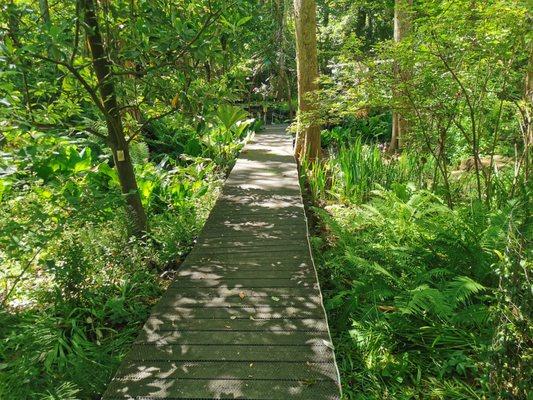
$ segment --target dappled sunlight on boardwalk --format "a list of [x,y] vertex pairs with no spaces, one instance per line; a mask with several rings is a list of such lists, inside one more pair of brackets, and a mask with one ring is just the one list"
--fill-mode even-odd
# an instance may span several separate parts
[[175,280],[153,310],[141,333],[108,388],[105,399],[292,399],[339,399],[339,380],[324,310],[307,239],[307,229],[294,159],[291,154],[291,138],[283,132],[283,128],[270,127],[245,148],[231,173],[195,247],[178,272]]

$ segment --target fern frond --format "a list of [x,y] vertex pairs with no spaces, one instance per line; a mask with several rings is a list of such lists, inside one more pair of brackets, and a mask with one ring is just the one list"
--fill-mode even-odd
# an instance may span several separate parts
[[474,304],[476,305],[471,305],[458,310],[454,315],[452,319],[452,323],[456,325],[469,326],[481,327],[486,325],[489,321],[490,315],[491,315],[490,308],[483,304]]
[[453,280],[449,282],[446,286],[445,292],[447,297],[451,299],[457,303],[463,303],[467,301],[471,296],[480,292],[486,289],[484,286],[470,278],[465,276],[458,276]]
[[149,158],[149,150],[148,146],[145,142],[139,141],[135,141],[131,143],[129,151],[130,151],[130,156],[134,165],[141,165],[147,162]]
[[427,314],[433,314],[439,317],[447,319],[453,313],[453,308],[449,303],[444,293],[435,288],[432,288],[427,285],[422,285],[408,292],[410,297],[407,302],[400,302],[398,309],[399,308],[403,314],[417,315],[423,317]]

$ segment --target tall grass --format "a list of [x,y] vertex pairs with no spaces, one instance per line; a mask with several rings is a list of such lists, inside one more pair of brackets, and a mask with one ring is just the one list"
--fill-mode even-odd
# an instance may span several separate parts
[[349,145],[344,144],[336,151],[327,158],[315,163],[310,163],[305,159],[302,164],[302,175],[309,187],[313,199],[322,201],[333,200],[358,204],[367,200],[372,190],[379,188],[405,190],[401,183],[410,183],[413,188],[424,188],[428,186],[432,171],[434,167],[432,162],[411,152],[405,152],[398,156],[391,156],[386,154],[378,144],[364,144],[359,136]]

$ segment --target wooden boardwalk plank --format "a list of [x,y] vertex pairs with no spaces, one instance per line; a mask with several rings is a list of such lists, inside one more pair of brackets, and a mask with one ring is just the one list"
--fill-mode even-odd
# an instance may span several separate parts
[[176,278],[154,309],[104,395],[104,399],[175,399],[228,399],[273,400],[297,399],[340,400],[339,378],[320,292],[307,238],[307,227],[290,136],[285,134],[283,127],[269,127],[245,147],[231,172],[195,246],[177,273]]
[[285,379],[289,376],[296,381],[302,381],[316,379],[335,379],[336,369],[329,363],[309,363],[277,362],[278,368],[272,368],[271,363],[256,363],[252,366],[247,362],[221,361],[215,362],[177,361],[172,363],[157,361],[147,362],[145,368],[140,369],[136,361],[126,361],[116,378],[122,380],[133,380],[150,378],[161,379],[209,379],[213,376],[222,376],[229,371],[236,375],[241,375],[251,379],[263,379],[267,380],[278,379]]

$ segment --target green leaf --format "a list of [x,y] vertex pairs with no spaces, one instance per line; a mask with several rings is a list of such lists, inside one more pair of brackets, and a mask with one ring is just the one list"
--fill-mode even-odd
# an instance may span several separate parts
[[236,25],[237,27],[241,26],[245,24],[253,18],[252,16],[245,16],[238,21]]
[[247,116],[247,112],[238,107],[229,104],[225,104],[220,106],[217,110],[217,116],[227,130],[230,130],[234,124],[241,120],[245,119]]

